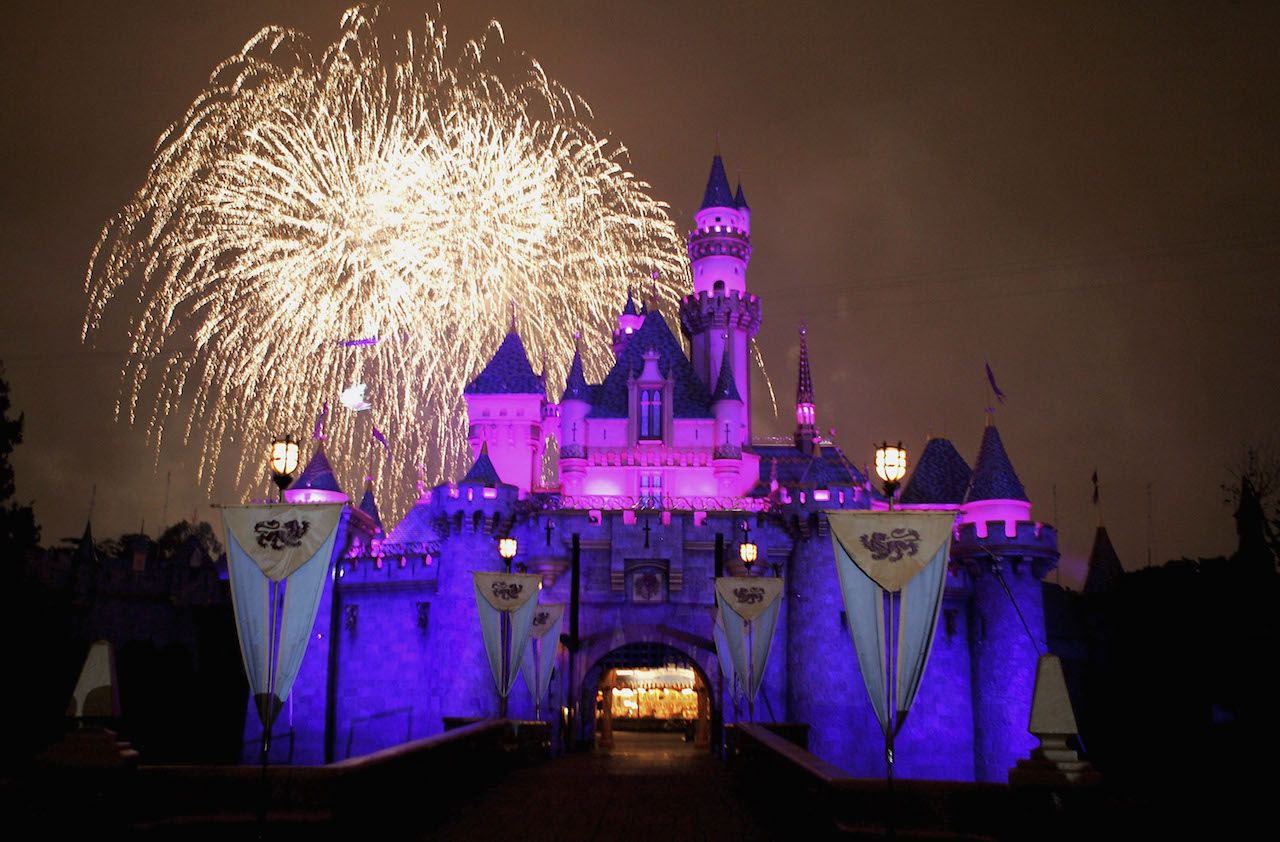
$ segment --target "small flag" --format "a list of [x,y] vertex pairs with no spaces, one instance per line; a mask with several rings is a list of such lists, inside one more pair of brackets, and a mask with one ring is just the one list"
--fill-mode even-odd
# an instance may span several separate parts
[[1099,495],[1098,476],[1095,468],[1092,475],[1093,492],[1092,493],[1092,501],[1095,506],[1099,503]]
[[372,431],[372,437],[383,446],[389,459],[391,453],[389,445],[383,433],[373,426]]
[[1000,389],[997,384],[989,364],[988,362],[985,366],[985,372],[992,390],[997,399],[1003,404],[1005,401],[1005,395]]

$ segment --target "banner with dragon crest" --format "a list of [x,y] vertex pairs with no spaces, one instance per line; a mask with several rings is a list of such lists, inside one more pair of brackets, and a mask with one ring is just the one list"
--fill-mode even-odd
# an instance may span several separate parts
[[269,727],[292,688],[310,637],[323,589],[333,561],[344,545],[341,539],[349,511],[345,503],[285,504],[221,507],[227,549],[228,571],[238,636],[248,681],[263,728]]
[[[889,739],[900,729],[918,691],[932,646],[946,580],[950,544],[955,518],[955,511],[827,511],[846,613],[862,676],[880,725]],[[896,650],[897,656],[891,684],[889,652]]]
[[515,681],[519,668],[519,657],[523,653],[538,604],[537,598],[542,582],[541,576],[534,574],[472,571],[483,639],[492,673],[505,709],[505,701]]
[[722,577],[716,579],[716,595],[733,669],[740,682],[748,703],[749,719],[754,720],[754,700],[763,681],[764,673],[781,605],[784,579],[778,578],[749,577]]
[[522,669],[526,684],[534,700],[536,713],[540,715],[541,702],[546,696],[555,662],[565,604],[538,604],[531,623],[529,643],[525,653]]

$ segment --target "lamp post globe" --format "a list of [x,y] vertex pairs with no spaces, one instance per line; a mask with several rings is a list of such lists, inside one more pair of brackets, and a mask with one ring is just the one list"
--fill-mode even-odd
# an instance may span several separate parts
[[504,537],[499,539],[498,544],[499,553],[504,561],[508,571],[510,570],[512,560],[517,553],[518,545],[517,539],[513,537]]
[[892,509],[893,496],[905,474],[907,469],[907,452],[900,441],[896,445],[891,445],[886,441],[875,448],[875,472],[882,482],[885,495],[890,509]]
[[290,483],[299,463],[299,446],[297,441],[291,434],[283,437],[278,437],[272,442],[269,463],[273,480],[279,489],[281,502],[283,499],[283,491]]

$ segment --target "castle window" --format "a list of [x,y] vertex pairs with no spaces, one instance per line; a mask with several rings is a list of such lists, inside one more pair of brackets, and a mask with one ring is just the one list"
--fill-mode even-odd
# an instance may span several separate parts
[[723,280],[716,280],[713,285],[713,294],[723,294],[725,290],[725,284]]
[[640,400],[639,439],[662,439],[662,389],[640,389]]
[[639,495],[639,506],[643,508],[660,508],[662,496],[662,472],[642,472],[640,476]]

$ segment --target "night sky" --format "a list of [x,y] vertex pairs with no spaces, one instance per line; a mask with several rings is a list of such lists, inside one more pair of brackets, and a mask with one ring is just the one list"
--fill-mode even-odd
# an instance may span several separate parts
[[[756,433],[790,433],[799,321],[808,320],[819,421],[857,462],[870,461],[872,441],[901,439],[917,455],[928,435],[947,435],[971,462],[983,433],[987,360],[1007,398],[995,419],[1039,518],[1058,524],[1064,556],[1061,583],[1078,585],[1096,524],[1089,474],[1099,470],[1104,518],[1125,567],[1232,551],[1233,523],[1219,487],[1249,444],[1277,449],[1280,276],[1280,4],[867,4],[524,2],[446,3],[443,15],[455,47],[498,18],[510,49],[525,51],[595,108],[595,127],[629,147],[632,167],[686,228],[701,198],[717,131],[729,173],[741,172],[753,213],[753,256],[748,281],[765,305],[760,347],[779,397],[779,416],[757,398]],[[195,450],[166,449],[158,463],[142,431],[112,420],[126,340],[122,324],[81,345],[84,269],[101,226],[140,186],[156,138],[203,87],[212,68],[267,23],[294,27],[329,41],[345,4],[329,0],[31,3],[8,13],[2,54],[3,214],[0,225],[0,356],[27,433],[14,458],[20,501],[34,501],[47,545],[82,531],[95,484],[94,532],[102,537],[160,524],[169,475],[168,518],[210,517],[210,496],[194,483]],[[404,30],[435,4],[401,0],[387,14]]]

